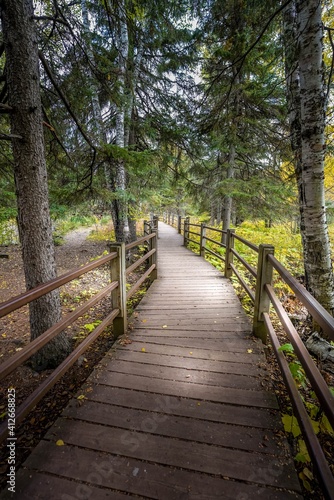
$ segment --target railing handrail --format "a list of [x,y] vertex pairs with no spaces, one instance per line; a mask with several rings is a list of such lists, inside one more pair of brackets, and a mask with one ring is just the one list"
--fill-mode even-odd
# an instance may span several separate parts
[[308,292],[306,288],[295,279],[273,255],[269,255],[268,258],[274,268],[285,282],[293,291],[298,298],[303,304],[326,334],[334,340],[334,319],[316,299]]
[[64,274],[45,283],[41,284],[34,288],[10,299],[0,304],[0,318],[21,307],[62,286],[77,278],[83,274],[85,274],[96,268],[101,266],[109,262],[117,257],[117,253],[110,253],[110,254],[86,265],[82,267]]
[[[110,244],[111,253],[107,256],[98,259],[80,268],[76,269],[13,298],[0,305],[1,317],[17,309],[84,274],[107,263],[111,262],[112,282],[101,291],[71,313],[67,315],[0,365],[0,380],[4,379],[24,362],[32,356],[108,294],[113,294],[112,301],[112,310],[104,320],[80,343],[36,390],[16,409],[16,423],[19,424],[30,411],[44,396],[74,363],[96,338],[104,331],[106,327],[113,323],[115,336],[125,333],[127,321],[126,302],[139,288],[144,281],[150,277],[152,281],[156,278],[157,266],[157,219],[151,229],[152,233],[126,245],[122,243],[114,243]],[[148,242],[149,248],[144,255],[126,269],[125,264],[125,252],[130,249],[143,244]],[[149,268],[127,292],[125,277],[147,260],[149,261]],[[4,421],[0,426],[0,443],[4,440],[8,433],[8,424]]]

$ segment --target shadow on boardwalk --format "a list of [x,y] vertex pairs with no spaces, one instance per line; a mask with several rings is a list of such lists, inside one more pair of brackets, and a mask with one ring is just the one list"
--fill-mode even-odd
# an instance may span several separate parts
[[[275,395],[266,390],[265,358],[260,343],[251,337],[250,324],[228,280],[204,260],[182,247],[182,239],[174,229],[160,223],[158,256],[159,276],[135,312],[130,334],[120,341],[95,370],[81,391],[85,399],[73,399],[58,420],[30,456],[18,474],[15,498],[56,500],[83,499],[124,499],[129,497],[171,500],[176,499],[280,499],[301,498],[299,483],[283,432]],[[62,440],[65,446],[56,446],[57,440]],[[4,492],[0,498],[12,498]]]

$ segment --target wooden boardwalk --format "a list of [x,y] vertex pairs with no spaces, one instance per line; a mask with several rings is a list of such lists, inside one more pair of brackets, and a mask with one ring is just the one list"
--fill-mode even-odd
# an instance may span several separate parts
[[[130,334],[121,340],[91,375],[81,392],[87,399],[73,399],[27,460],[17,476],[17,492],[12,498],[58,500],[83,499],[97,500],[135,498],[173,500],[229,499],[233,500],[302,498],[299,483],[284,435],[275,396],[266,389],[268,376],[261,344],[252,338],[250,324],[237,299],[230,282],[204,260],[182,247],[182,239],[172,227],[159,223],[159,277],[136,310]],[[57,440],[62,440],[65,446],[56,446]]]

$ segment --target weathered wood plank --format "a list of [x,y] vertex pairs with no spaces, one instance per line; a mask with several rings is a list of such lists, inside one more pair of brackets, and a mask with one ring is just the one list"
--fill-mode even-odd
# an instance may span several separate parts
[[279,486],[297,491],[301,488],[295,474],[292,460],[272,457],[260,454],[250,454],[242,451],[210,445],[131,431],[84,422],[60,418],[46,435],[46,438],[54,442],[61,439],[67,444],[103,452],[107,452],[169,466],[180,467],[190,470],[207,473],[260,484],[267,484],[275,487]]
[[95,385],[87,384],[87,395],[90,400],[101,402],[109,402],[115,405],[128,408],[134,408],[158,412],[167,415],[183,416],[196,419],[199,419],[265,429],[279,429],[281,425],[281,419],[280,414],[277,410],[252,407],[234,406],[232,405],[174,396],[144,392],[134,390],[102,385]]
[[[142,362],[126,361],[114,360],[106,366],[106,369],[111,372],[135,375],[139,375],[158,379],[182,381],[190,383],[206,384],[210,386],[227,387],[254,390],[262,390],[261,379],[255,376],[247,376],[236,374],[229,374],[213,373],[206,371],[200,371],[194,368],[190,369],[152,365]],[[143,354],[142,361],[145,356]]]
[[[139,333],[135,336],[135,340],[142,343],[144,348],[146,342],[158,344],[168,345],[180,347],[188,347],[192,352],[192,348],[198,348],[202,347],[208,350],[218,350],[228,352],[242,353],[246,359],[248,350],[255,352],[259,352],[259,347],[254,343],[249,342],[235,341],[228,342],[229,339],[216,338],[208,339],[194,338],[191,335],[188,337],[169,336],[141,335]],[[203,332],[203,338],[205,333]]]
[[[103,488],[124,491],[126,485],[127,492],[158,500],[166,500],[186,498],[190,500],[200,500],[221,499],[234,500],[238,498],[258,498],[262,500],[291,500],[301,498],[295,493],[281,491],[252,484],[239,483],[204,474],[199,475],[191,471],[175,469],[130,458],[101,453],[97,455],[94,451],[72,446],[56,447],[50,442],[42,441],[28,460],[27,465],[33,469],[40,469],[47,472],[80,481],[87,481],[87,471],[93,472],[97,475],[91,477],[89,487],[93,484]],[[29,488],[38,482],[34,474],[32,481],[26,483]],[[104,498],[91,495],[92,499],[104,500]],[[31,496],[23,498],[29,500],[36,497]],[[52,480],[53,476],[47,476],[48,480]],[[73,483],[75,488],[78,483]]]
[[161,394],[192,398],[201,401],[209,401],[227,403],[237,405],[277,409],[277,402],[275,396],[271,393],[264,391],[249,390],[224,387],[207,386],[202,384],[190,383],[178,381],[172,381],[161,379],[154,379],[137,375],[125,374],[103,371],[99,377],[99,382],[108,385],[154,393]]
[[265,376],[268,372],[260,368],[255,364],[247,364],[228,362],[223,362],[210,360],[210,361],[198,359],[194,362],[192,357],[188,358],[164,355],[165,354],[153,354],[146,351],[144,358],[142,352],[119,350],[118,351],[114,359],[141,362],[145,362],[150,364],[189,369],[194,369],[195,366],[198,370],[221,373],[227,373],[254,376]]
[[[94,483],[90,481],[87,485],[87,473],[77,481],[67,479],[63,477],[55,476],[31,470],[20,470],[16,478],[17,485],[16,492],[13,494],[7,491],[0,495],[1,500],[13,499],[22,500],[74,500],[83,499],[106,500],[125,500],[130,498],[143,499],[146,497],[117,492],[109,487],[101,488],[103,481],[99,479],[105,472],[96,472],[94,468],[95,463],[99,467],[99,463],[96,459],[96,454],[90,463],[92,468],[88,478],[91,476]],[[47,450],[53,457],[52,452],[54,453],[54,445],[51,450]],[[44,471],[42,463],[38,470]],[[65,465],[69,471],[72,467],[67,464]],[[50,455],[44,455],[44,463],[46,462],[45,458]],[[85,461],[83,465],[88,465]],[[69,476],[67,473],[64,477]]]
[[121,345],[118,347],[121,349],[137,351],[141,352],[144,347],[145,351],[150,353],[171,355],[178,356],[187,357],[192,359],[196,358],[206,360],[227,361],[247,363],[251,364],[263,362],[263,356],[255,352],[250,353],[246,356],[244,352],[226,352],[215,349],[199,349],[195,347],[185,347],[154,343],[148,340],[145,343],[138,341],[134,338],[131,343],[125,347]]
[[278,446],[276,433],[265,429],[259,429],[247,427],[240,427],[236,429],[235,425],[212,422],[206,420],[194,419],[191,426],[187,417],[177,417],[170,415],[161,415],[160,411],[156,412],[125,408],[109,404],[104,404],[91,401],[86,401],[78,407],[78,401],[73,400],[61,415],[79,420],[131,430],[139,431],[203,443],[212,444],[242,450],[281,456],[287,455],[287,442],[282,439],[282,447]]

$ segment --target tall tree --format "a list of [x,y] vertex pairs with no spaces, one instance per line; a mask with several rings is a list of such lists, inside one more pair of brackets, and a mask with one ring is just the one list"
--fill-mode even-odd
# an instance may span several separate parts
[[[10,114],[15,181],[18,210],[18,221],[27,290],[56,277],[56,269],[48,200],[48,188],[44,149],[37,38],[33,18],[34,14],[32,0],[3,0],[0,5],[6,58],[6,82],[8,89],[8,103],[12,110]],[[54,291],[30,304],[31,337],[33,340],[61,318],[60,300],[58,291]],[[66,335],[61,334],[35,357],[35,368],[41,368],[57,365],[68,351],[69,345]]]
[[297,0],[289,5],[284,13],[285,25],[286,71],[288,86],[288,99],[291,139],[298,190],[306,283],[307,288],[326,309],[333,313],[334,309],[334,284],[326,215],[324,183],[325,127],[326,97],[324,78],[322,5],[320,0]]

